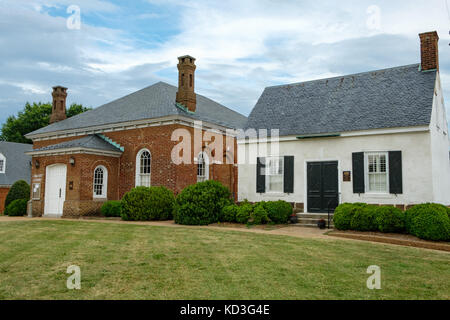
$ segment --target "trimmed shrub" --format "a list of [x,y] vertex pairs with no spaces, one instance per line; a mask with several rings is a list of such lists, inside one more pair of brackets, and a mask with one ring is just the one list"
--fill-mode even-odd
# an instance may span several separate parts
[[244,203],[239,206],[238,209],[236,216],[236,221],[239,223],[246,224],[250,218],[251,213],[252,215],[253,209],[253,205],[252,205],[248,203]]
[[446,241],[450,240],[450,221],[447,209],[445,206],[438,204],[428,203],[415,206],[406,211],[406,217],[405,221],[407,230],[410,234],[414,235],[422,239],[438,241],[442,240]]
[[28,200],[26,199],[17,199],[13,201],[6,207],[5,211],[5,215],[14,216],[23,216],[27,214],[27,206]]
[[220,221],[223,222],[236,222],[236,217],[239,207],[235,204],[230,205],[226,206],[222,209]]
[[30,187],[27,182],[23,180],[19,180],[14,183],[8,193],[5,200],[5,208],[11,203],[15,200],[20,199],[25,199],[29,200],[30,198]]
[[350,230],[351,228],[351,221],[355,211],[358,207],[362,207],[366,206],[366,204],[360,203],[350,204],[352,203],[343,203],[336,208],[333,216],[333,220],[335,228],[339,230]]
[[101,213],[106,217],[121,217],[121,201],[111,200],[112,201],[107,201],[102,205],[101,209]]
[[266,211],[267,211],[269,219],[274,223],[279,224],[284,224],[288,222],[290,215],[292,215],[293,211],[292,205],[287,202],[282,200],[278,200],[280,201],[275,201],[263,202],[261,203]]
[[260,224],[265,224],[271,221],[269,217],[267,212],[264,207],[264,204],[261,203],[261,204],[256,205],[253,211],[250,215],[250,217],[249,222],[253,224],[259,225]]
[[176,223],[186,225],[206,225],[218,222],[223,208],[232,203],[230,199],[231,194],[228,188],[216,181],[209,180],[208,181],[202,182],[187,187],[176,197],[174,215]]
[[351,219],[350,226],[351,230],[362,231],[378,231],[378,226],[376,223],[376,211],[379,207],[372,205],[368,205],[362,206],[356,205]]
[[405,213],[401,210],[395,207],[389,206],[381,206],[376,209],[376,223],[378,227],[379,231],[387,233],[404,232],[405,217]]
[[172,215],[174,206],[175,198],[171,190],[161,186],[156,187],[137,187],[125,194],[121,202],[122,205],[121,216],[123,220],[143,221],[154,220],[168,220],[172,218]]

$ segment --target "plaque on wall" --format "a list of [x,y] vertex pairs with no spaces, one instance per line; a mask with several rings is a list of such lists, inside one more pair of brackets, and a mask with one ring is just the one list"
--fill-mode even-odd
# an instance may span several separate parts
[[351,180],[351,171],[344,171],[343,174],[343,181],[346,182],[350,182]]

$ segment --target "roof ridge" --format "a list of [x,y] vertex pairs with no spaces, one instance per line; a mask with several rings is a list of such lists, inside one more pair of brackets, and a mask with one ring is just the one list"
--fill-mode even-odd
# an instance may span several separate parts
[[328,78],[324,78],[313,80],[309,80],[301,82],[297,82],[288,84],[277,85],[271,86],[266,87],[266,89],[271,88],[285,87],[292,86],[296,86],[304,84],[322,81],[327,80],[331,80],[349,77],[354,76],[359,76],[368,74],[376,72],[389,71],[393,70],[406,68],[415,66],[419,67],[421,63],[414,63],[416,64],[411,64],[400,66],[393,67],[374,70],[356,73],[337,76],[330,77]]

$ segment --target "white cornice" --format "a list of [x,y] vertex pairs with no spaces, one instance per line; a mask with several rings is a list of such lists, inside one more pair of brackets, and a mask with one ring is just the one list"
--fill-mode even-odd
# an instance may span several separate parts
[[73,148],[64,148],[51,150],[31,151],[24,153],[31,156],[52,156],[56,155],[77,154],[88,154],[104,156],[116,157],[120,157],[122,154],[122,152],[110,151],[95,149],[79,147]]
[[[366,136],[380,135],[395,134],[407,133],[422,132],[427,132],[430,130],[429,126],[417,126],[413,127],[407,127],[393,128],[377,129],[354,131],[345,132],[339,133],[329,133],[326,135],[335,134],[340,136],[332,137],[327,136],[321,137],[318,135],[308,135],[312,137],[310,138],[319,139],[333,139],[349,137]],[[238,139],[237,144],[244,144],[263,143],[291,141],[302,141],[297,138],[301,135],[300,134],[296,135],[280,136],[278,139],[269,137],[260,138]],[[307,135],[303,135],[304,138],[309,136]]]
[[211,130],[214,132],[234,137],[236,136],[235,130],[208,122],[202,121],[179,115],[174,115],[165,117],[124,122],[102,125],[83,128],[56,131],[47,133],[35,134],[30,134],[24,135],[29,139],[36,141],[49,140],[69,137],[90,135],[91,134],[104,133],[128,130],[144,128],[148,127],[169,125],[178,124],[184,125],[189,127],[198,128],[194,123],[198,122],[202,122],[202,128],[206,130]]

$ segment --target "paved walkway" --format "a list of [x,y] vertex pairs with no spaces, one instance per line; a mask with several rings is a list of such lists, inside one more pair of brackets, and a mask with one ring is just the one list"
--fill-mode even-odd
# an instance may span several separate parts
[[325,235],[328,230],[321,230],[317,228],[309,228],[294,226],[289,226],[278,228],[261,229],[257,227],[249,228],[245,227],[219,226],[215,225],[209,226],[187,226],[175,224],[173,221],[147,221],[141,222],[129,221],[125,221],[113,219],[80,219],[42,218],[16,217],[0,216],[0,222],[15,221],[53,221],[57,220],[70,221],[80,221],[87,222],[106,223],[127,224],[157,226],[191,228],[199,228],[220,230],[227,231],[235,231],[256,233],[289,236],[301,238],[315,238],[330,239],[330,237]]

